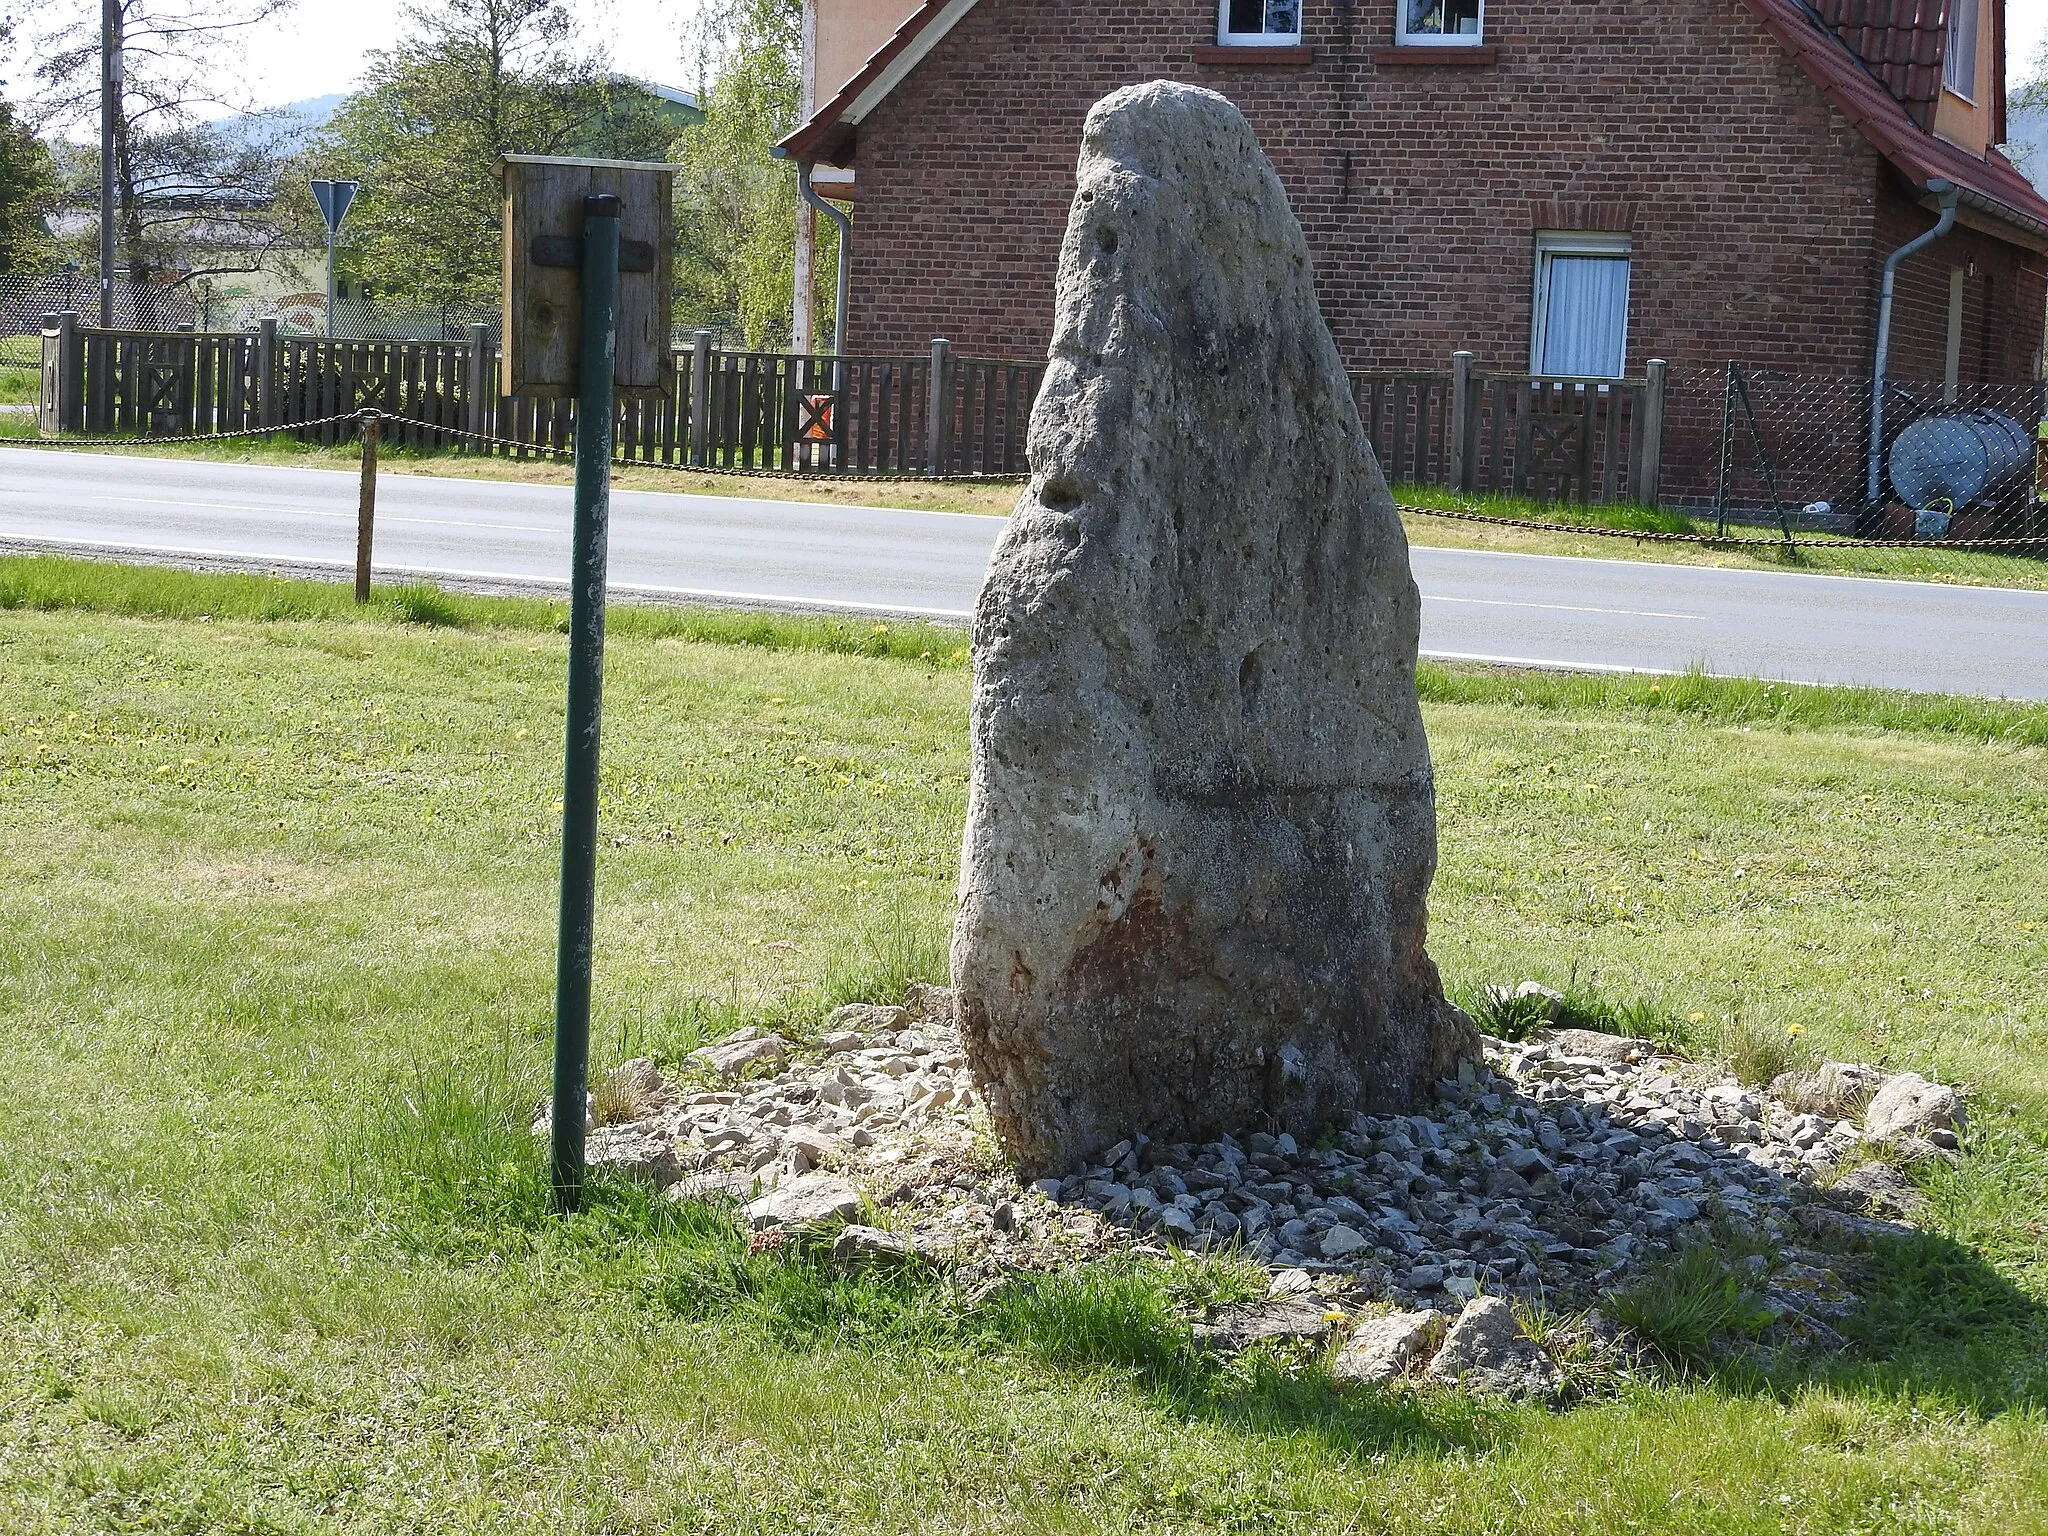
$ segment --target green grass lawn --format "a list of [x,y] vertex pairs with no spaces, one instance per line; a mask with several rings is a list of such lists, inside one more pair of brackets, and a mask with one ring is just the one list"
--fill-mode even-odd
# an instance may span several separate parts
[[[584,1217],[555,1224],[525,1122],[544,1083],[552,978],[563,652],[559,606],[390,592],[359,616],[339,588],[0,560],[0,1502],[0,1530],[223,1532],[2000,1532],[2048,1529],[2048,710],[1712,681],[1422,672],[1444,827],[1431,945],[1455,991],[1530,976],[1635,1004],[1706,1051],[1733,1034],[1934,1073],[1974,1091],[1969,1158],[1928,1181],[1937,1232],[1884,1268],[1845,1360],[1623,1386],[1558,1414],[1427,1394],[1335,1394],[1316,1370],[1195,1356],[1172,1306],[1215,1282],[1200,1264],[1131,1263],[977,1306],[917,1278],[852,1280],[747,1245],[719,1218],[600,1181]],[[616,610],[608,660],[595,1055],[600,1065],[759,1018],[808,1029],[829,1005],[941,971],[967,773],[961,637],[942,630]]]

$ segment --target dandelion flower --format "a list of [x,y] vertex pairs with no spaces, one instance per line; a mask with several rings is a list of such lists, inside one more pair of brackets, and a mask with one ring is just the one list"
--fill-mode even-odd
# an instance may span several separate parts
[[1705,1018],[1704,1014],[1700,1012],[1694,1012],[1689,1015],[1689,1021],[1695,1023],[1703,1022]]
[[1796,1038],[1804,1033],[1806,1028],[1803,1024],[1794,1023],[1787,1027],[1787,1031],[1788,1037]]

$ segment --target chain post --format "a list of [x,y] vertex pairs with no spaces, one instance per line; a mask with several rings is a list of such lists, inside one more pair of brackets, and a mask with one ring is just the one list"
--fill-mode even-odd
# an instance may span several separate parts
[[380,413],[372,408],[359,412],[361,460],[354,598],[358,604],[367,604],[370,594],[375,505],[381,421]]

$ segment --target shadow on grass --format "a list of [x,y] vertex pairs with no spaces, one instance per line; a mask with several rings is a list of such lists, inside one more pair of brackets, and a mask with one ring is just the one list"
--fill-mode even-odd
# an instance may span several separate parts
[[[1517,1436],[1520,1411],[1454,1393],[1336,1389],[1314,1362],[1255,1350],[1227,1359],[1200,1347],[1187,1320],[1206,1305],[1251,1296],[1246,1268],[1222,1257],[1116,1255],[974,1295],[929,1269],[842,1270],[821,1245],[791,1243],[758,1251],[731,1206],[665,1201],[646,1186],[597,1169],[580,1213],[565,1220],[551,1213],[542,1146],[528,1126],[539,1085],[519,1078],[508,1047],[489,1073],[469,1066],[417,1070],[336,1145],[339,1192],[354,1215],[425,1261],[539,1267],[617,1305],[752,1335],[789,1351],[858,1350],[877,1359],[1010,1357],[1031,1370],[1110,1380],[1172,1415],[1276,1435],[1313,1435],[1345,1454],[1461,1455],[1496,1449]],[[1753,1348],[1729,1360],[1729,1347],[1768,1334],[1736,1251],[1688,1278],[1682,1255],[1664,1318],[1629,1316],[1682,1376],[1709,1377],[1726,1390],[1788,1400],[1811,1388],[1926,1403],[1981,1418],[2048,1408],[2048,1311],[1981,1253],[1947,1236],[1923,1233],[1829,1256],[1864,1301],[1839,1327],[1848,1347],[1831,1355]],[[2024,1229],[2044,1151],[2011,1125],[1973,1175],[1967,1166],[1934,1192],[1937,1213],[1972,1212],[1982,1231]],[[1686,1287],[1706,1286],[1715,1306],[1687,1309]],[[2019,1189],[2003,1196],[1973,1186],[1986,1181]]]

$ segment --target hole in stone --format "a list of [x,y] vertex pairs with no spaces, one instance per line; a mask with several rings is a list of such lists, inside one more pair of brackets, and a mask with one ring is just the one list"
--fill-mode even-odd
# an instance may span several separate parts
[[1085,202],[1093,201],[1095,194],[1090,190],[1083,190],[1080,194],[1081,200]]
[[1238,675],[1238,687],[1241,709],[1248,718],[1257,713],[1259,697],[1265,680],[1266,666],[1265,645],[1252,648],[1241,660]]
[[1100,249],[1106,253],[1114,253],[1118,246],[1118,237],[1114,229],[1105,227],[1097,232],[1097,242]]
[[1057,512],[1069,512],[1079,506],[1084,499],[1084,489],[1076,482],[1063,476],[1047,480],[1040,490],[1037,498],[1042,506]]

